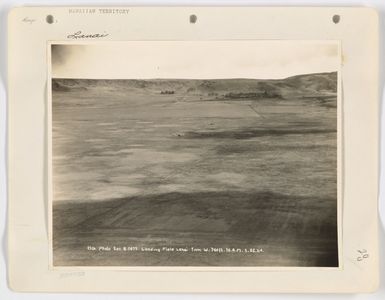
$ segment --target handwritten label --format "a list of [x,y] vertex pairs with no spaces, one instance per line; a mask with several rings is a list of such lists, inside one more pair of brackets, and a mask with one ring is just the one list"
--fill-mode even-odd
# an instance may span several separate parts
[[68,35],[67,34],[67,38],[72,39],[92,39],[103,38],[109,35],[108,33],[84,33],[80,30],[72,34]]
[[85,276],[85,272],[71,272],[67,273],[64,273],[60,274],[60,279],[72,277],[81,277]]
[[368,258],[369,256],[369,254],[368,254],[366,249],[361,249],[363,250],[357,250],[357,251],[359,254],[359,256],[357,256],[357,261],[362,261]]
[[30,25],[34,23],[36,20],[35,19],[31,19],[27,17],[26,16],[23,20],[22,18],[22,22],[26,23]]

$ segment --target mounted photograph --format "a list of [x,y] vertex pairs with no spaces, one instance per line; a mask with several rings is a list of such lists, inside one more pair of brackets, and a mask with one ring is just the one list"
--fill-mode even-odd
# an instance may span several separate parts
[[340,191],[340,70],[341,64],[340,43],[335,41],[261,40],[241,41],[149,41],[52,43],[48,45],[49,61],[48,108],[49,148],[49,224],[51,267],[187,267],[325,267],[340,268],[339,250],[341,234],[340,217],[341,202]]

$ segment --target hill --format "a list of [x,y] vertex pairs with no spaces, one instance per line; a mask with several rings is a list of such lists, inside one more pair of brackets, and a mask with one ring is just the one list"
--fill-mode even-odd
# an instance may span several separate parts
[[310,97],[335,96],[337,89],[337,72],[323,73],[299,75],[281,79],[267,80],[234,78],[236,79],[149,79],[143,80],[129,79],[125,80],[87,79],[52,79],[52,87],[54,92],[75,92],[81,90],[97,90],[109,93],[127,93],[132,92],[142,94],[167,95],[174,94],[180,96],[192,96],[203,97],[208,100],[212,99],[269,98]]

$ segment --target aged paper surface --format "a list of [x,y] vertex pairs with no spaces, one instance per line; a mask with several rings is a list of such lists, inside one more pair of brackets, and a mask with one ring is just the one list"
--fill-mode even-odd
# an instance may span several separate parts
[[[10,132],[9,136],[10,250],[9,270],[11,286],[17,290],[64,291],[154,291],[243,292],[260,291],[347,292],[372,290],[377,284],[377,105],[377,16],[369,9],[338,9],[342,21],[338,24],[332,21],[337,9],[220,8],[222,17],[211,15],[209,8],[143,8],[99,9],[42,8],[19,8],[10,14],[10,54]],[[33,46],[30,53],[39,65],[21,73],[23,62],[21,50],[26,42]],[[290,47],[304,61],[295,64],[288,50],[285,54],[260,50]],[[306,18],[310,12],[313,18],[306,31],[291,20],[296,17]],[[225,22],[226,14],[251,20],[231,27]],[[128,29],[124,32],[110,22],[117,19],[129,26],[133,21],[140,30]],[[267,24],[264,31],[247,25],[257,17]],[[245,161],[254,159],[263,177],[252,178],[256,171]],[[252,53],[269,53],[263,65],[253,58]],[[148,28],[143,17],[154,17],[159,26]],[[361,26],[353,36],[346,25],[353,21]],[[268,26],[268,17],[278,13],[282,21]],[[167,9],[172,17],[165,23],[158,11]],[[83,19],[81,30],[69,20]],[[271,99],[281,99],[281,107],[272,107]],[[265,146],[260,156],[249,149]],[[264,206],[254,201],[255,196],[270,203]],[[214,59],[216,51],[228,59],[222,61]],[[24,14],[37,22],[22,22]],[[266,167],[257,159],[261,157],[270,162]],[[29,35],[32,31],[40,34],[33,41]],[[122,102],[126,94],[132,99],[130,103]],[[257,91],[249,89],[257,83],[261,86]],[[282,102],[290,98],[291,108]],[[169,210],[158,204],[168,202]],[[111,268],[127,268],[120,273]],[[119,121],[107,119],[113,114]],[[316,106],[304,105],[315,100]],[[297,200],[297,210],[290,204]],[[197,18],[191,23],[191,13]],[[288,236],[279,235],[285,229]],[[211,248],[210,253],[198,253]],[[366,102],[359,101],[365,94]],[[235,206],[234,201],[245,201]]]

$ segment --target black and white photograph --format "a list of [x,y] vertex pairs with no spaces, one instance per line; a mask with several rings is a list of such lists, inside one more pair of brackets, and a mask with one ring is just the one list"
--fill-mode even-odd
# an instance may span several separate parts
[[50,200],[50,226],[52,267],[339,267],[339,146],[340,98],[339,73],[341,61],[339,43],[332,41],[256,40],[252,41],[141,41],[50,44],[50,109],[49,114],[52,196]]

